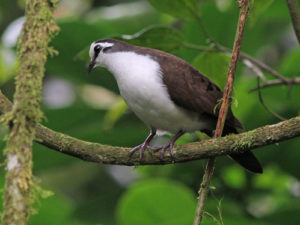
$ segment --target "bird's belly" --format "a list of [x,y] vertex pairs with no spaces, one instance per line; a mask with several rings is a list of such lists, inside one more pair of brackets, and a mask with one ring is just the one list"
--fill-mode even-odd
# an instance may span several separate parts
[[138,87],[135,85],[129,88],[128,86],[125,87],[119,86],[121,94],[125,101],[133,112],[145,123],[150,127],[153,127],[159,130],[166,131],[173,133],[176,133],[181,130],[188,132],[192,132],[198,130],[207,129],[211,126],[204,119],[202,122],[197,113],[187,111],[177,106],[173,103],[164,87],[160,85],[157,86],[158,88],[151,87],[147,84],[144,85],[139,82]]
[[162,76],[163,76],[158,63],[149,56],[145,55],[144,56],[126,52],[124,53],[115,53],[113,62],[115,63],[109,66],[110,71],[114,74],[118,84],[120,92],[122,96],[132,111],[145,123],[149,126],[161,130],[175,133],[181,130],[189,132],[197,130],[207,129],[208,127],[207,121],[199,119],[198,115],[192,112],[188,112],[174,104],[169,95],[168,91],[163,82]]

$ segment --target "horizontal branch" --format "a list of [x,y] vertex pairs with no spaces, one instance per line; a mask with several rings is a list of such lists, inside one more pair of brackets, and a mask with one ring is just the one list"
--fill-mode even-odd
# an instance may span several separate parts
[[80,158],[86,161],[108,164],[126,165],[153,164],[167,164],[175,162],[182,162],[218,156],[235,152],[244,152],[259,147],[283,141],[295,137],[300,136],[300,116],[288,120],[277,124],[265,126],[254,130],[236,135],[231,135],[226,137],[196,142],[174,147],[174,160],[167,154],[163,160],[160,160],[159,155],[154,153],[152,157],[146,154],[141,162],[137,154],[131,157],[127,156],[130,148],[118,147],[83,141],[58,132],[56,132],[40,125],[37,129],[37,142],[42,144],[50,148],[75,157]]
[[277,71],[272,68],[266,64],[261,61],[260,61],[253,57],[245,53],[241,52],[240,56],[242,59],[246,59],[250,61],[255,65],[267,72],[274,76],[275,77],[288,83],[289,80]]
[[[285,83],[289,84],[289,79],[284,77],[284,76],[277,71],[272,68],[266,64],[247,54],[243,52],[240,52],[240,56],[239,54],[240,59],[245,60],[249,60],[252,64],[265,71],[269,73],[275,77],[281,80]],[[192,49],[202,51],[210,51],[208,52],[217,51],[215,50],[231,54],[232,54],[232,50],[213,41],[214,47],[210,47],[199,45],[192,44],[185,42],[183,44],[183,47],[190,49]]]
[[[279,79],[277,80],[267,80],[262,83],[259,88],[261,89],[262,88],[274,86],[283,85],[289,85],[300,84],[300,77],[298,77],[294,78],[288,79],[288,84],[284,81]],[[258,87],[255,87],[251,89],[250,88],[249,93],[254,91],[258,90]]]
[[[54,131],[41,125],[38,125],[36,131],[36,142],[37,142],[59,152],[79,158],[86,161],[108,164],[127,165],[166,164],[195,160],[219,156],[236,152],[243,152],[267,145],[273,144],[300,136],[300,116],[282,122],[258,128],[254,130],[234,135],[230,135],[225,137],[207,140],[176,146],[174,149],[174,159],[167,154],[163,160],[159,160],[159,153],[154,153],[153,156],[146,154],[141,162],[140,161],[138,155],[128,156],[128,152],[131,148],[118,147],[83,141],[72,137],[65,134]],[[11,102],[0,92],[0,115],[10,110],[11,106]]]

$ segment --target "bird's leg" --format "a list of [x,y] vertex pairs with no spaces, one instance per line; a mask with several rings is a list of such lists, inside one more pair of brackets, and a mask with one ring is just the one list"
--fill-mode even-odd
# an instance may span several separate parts
[[149,135],[143,143],[135,147],[131,150],[129,151],[129,155],[132,156],[135,151],[140,150],[140,157],[139,155],[140,160],[142,160],[144,151],[145,151],[146,148],[152,156],[152,152],[149,144],[153,138],[156,134],[156,130],[155,128],[151,128],[151,131]]
[[168,143],[162,146],[155,149],[156,151],[159,150],[160,150],[160,159],[162,160],[164,156],[165,151],[168,147],[170,149],[170,153],[171,157],[174,157],[173,148],[174,145],[177,139],[182,136],[185,132],[181,130],[168,142]]

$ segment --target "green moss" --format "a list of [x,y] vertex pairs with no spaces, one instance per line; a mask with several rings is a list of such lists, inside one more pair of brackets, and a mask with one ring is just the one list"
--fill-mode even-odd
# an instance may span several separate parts
[[40,180],[35,177],[33,177],[31,184],[31,199],[30,197],[32,207],[30,208],[31,212],[29,213],[33,214],[37,213],[39,208],[41,204],[40,199],[44,199],[49,197],[53,195],[53,192],[42,188],[40,185]]
[[247,132],[238,139],[234,138],[234,149],[235,151],[239,151],[239,150],[251,147],[251,146],[253,143],[253,141],[255,141],[257,134],[256,134],[252,132]]
[[57,29],[52,29],[56,26],[53,18],[52,9],[49,5],[49,1],[43,0],[28,0],[26,6],[26,17],[18,43],[18,59],[20,63],[20,67],[16,79],[16,91],[14,97],[14,104],[12,110],[3,116],[2,120],[9,124],[11,129],[7,142],[7,146],[4,152],[7,155],[11,155],[17,157],[18,167],[7,170],[4,199],[4,207],[2,219],[3,224],[25,224],[28,217],[32,212],[32,204],[35,200],[37,195],[35,190],[40,189],[32,181],[32,157],[31,153],[32,143],[35,137],[35,129],[41,119],[43,114],[39,106],[41,99],[42,82],[44,74],[44,66],[49,52],[48,47],[48,43],[55,33],[57,33]]

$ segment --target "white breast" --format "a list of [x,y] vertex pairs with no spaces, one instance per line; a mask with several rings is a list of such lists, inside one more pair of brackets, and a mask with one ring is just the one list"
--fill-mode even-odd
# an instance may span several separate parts
[[148,126],[157,128],[159,130],[167,131],[173,133],[183,130],[189,132],[207,128],[208,126],[205,121],[200,123],[197,113],[189,113],[174,104],[170,98],[166,88],[163,83],[159,64],[149,56],[145,55],[139,55],[133,52],[119,52],[117,53],[109,53],[104,56],[103,64],[115,76],[122,96],[128,105],[142,121],[146,123]]

